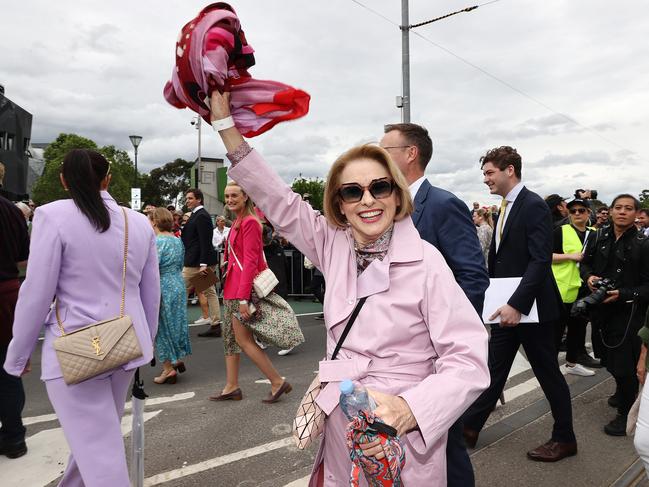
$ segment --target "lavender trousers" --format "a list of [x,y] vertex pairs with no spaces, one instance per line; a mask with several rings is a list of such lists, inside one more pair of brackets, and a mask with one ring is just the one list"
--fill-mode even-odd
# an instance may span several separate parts
[[124,410],[127,392],[135,371],[128,371],[118,368],[78,384],[67,386],[62,378],[45,381],[47,392],[58,418],[71,451],[68,464],[58,487],[114,487],[129,486],[130,482],[121,427],[121,420]]

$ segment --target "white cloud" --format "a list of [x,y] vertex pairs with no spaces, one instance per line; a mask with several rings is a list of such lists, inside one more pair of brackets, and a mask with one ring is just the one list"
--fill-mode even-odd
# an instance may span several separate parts
[[[642,177],[649,169],[649,127],[644,108],[649,105],[649,71],[641,68],[649,53],[649,44],[645,42],[649,5],[623,0],[613,3],[602,0],[498,2],[418,29],[416,31],[553,109],[549,110],[414,35],[411,39],[412,120],[429,128],[436,149],[428,171],[431,181],[456,193],[466,201],[493,202],[483,185],[477,159],[489,148],[500,145],[514,145],[523,156],[525,181],[542,194],[571,194],[577,186],[597,188],[604,200],[623,190],[636,193],[648,186]],[[133,152],[127,135],[137,133],[144,137],[139,153],[139,168],[148,170],[179,157],[192,160],[197,154],[197,134],[190,124],[193,113],[168,106],[161,95],[174,63],[175,41],[180,28],[206,4],[198,1],[82,2],[33,0],[4,6],[0,43],[4,47],[0,78],[8,96],[34,115],[32,141],[51,141],[61,132],[74,132],[94,139],[99,145],[112,144]],[[257,65],[250,70],[257,78],[278,80],[309,91],[313,99],[308,117],[279,126],[251,141],[288,182],[298,175],[324,176],[335,157],[353,144],[381,138],[383,124],[400,120],[394,101],[401,89],[401,35],[399,29],[349,0],[336,0],[327,3],[292,0],[240,1],[234,2],[248,39],[256,51]],[[435,3],[410,1],[411,24],[457,10],[457,1],[441,0]],[[365,4],[400,23],[400,2],[385,0],[366,0]],[[203,156],[223,157],[223,147],[212,130],[203,130]]]

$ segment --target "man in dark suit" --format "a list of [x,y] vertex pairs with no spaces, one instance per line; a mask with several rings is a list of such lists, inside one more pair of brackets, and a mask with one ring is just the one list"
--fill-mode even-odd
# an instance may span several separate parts
[[[521,344],[551,407],[554,423],[551,440],[528,452],[527,457],[537,461],[552,462],[577,454],[577,445],[573,429],[570,392],[559,367],[554,339],[555,321],[560,318],[561,300],[551,271],[552,249],[552,222],[549,208],[543,199],[526,188],[521,181],[522,161],[516,150],[506,145],[489,151],[480,160],[485,182],[489,187],[491,194],[502,195],[501,211],[495,226],[489,257],[489,273],[491,278],[522,277],[521,282],[508,301],[491,316],[490,320],[499,318],[500,323],[492,325],[489,347],[489,366],[491,374],[491,384],[468,410],[464,417],[464,435],[469,446],[475,446],[480,431],[503,391],[512,363]],[[536,299],[540,323],[520,323],[522,314],[528,315]]]
[[[484,297],[489,281],[475,227],[467,206],[453,194],[430,184],[424,174],[426,167],[432,156],[433,145],[426,129],[416,124],[404,123],[387,125],[384,129],[385,133],[380,144],[388,152],[408,181],[415,208],[412,219],[422,238],[432,244],[441,252],[452,271],[456,280],[478,313],[482,312]],[[459,420],[449,430],[447,446],[447,486],[469,487],[475,484],[472,466],[462,438],[462,424]]]
[[[186,192],[186,205],[192,213],[182,231],[181,238],[185,248],[183,275],[188,293],[191,288],[190,280],[199,273],[206,274],[208,268],[215,270],[218,259],[218,254],[212,245],[213,227],[210,215],[203,207],[203,194],[200,189],[192,188]],[[221,316],[219,302],[214,286],[210,286],[203,292],[208,302],[211,320],[211,326],[207,331],[197,334],[202,337],[211,336],[221,336]]]

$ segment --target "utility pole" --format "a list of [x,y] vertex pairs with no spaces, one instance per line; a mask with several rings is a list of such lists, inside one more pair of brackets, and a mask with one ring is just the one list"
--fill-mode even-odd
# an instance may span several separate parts
[[[460,13],[473,11],[479,7],[480,5],[471,6],[427,21],[412,25],[409,24],[409,9],[408,0],[401,0],[402,10],[402,22],[399,27],[402,32],[402,95],[396,97],[396,106],[402,110],[402,123],[410,123],[410,110],[411,106],[410,87],[410,71],[409,48],[409,35],[411,29],[432,23],[452,16]],[[497,2],[498,0],[493,0],[481,5]]]
[[410,72],[409,49],[409,35],[410,31],[409,18],[409,9],[408,0],[402,0],[402,24],[400,28],[402,32],[402,96],[397,98],[397,107],[401,107],[402,113],[402,123],[410,123]]

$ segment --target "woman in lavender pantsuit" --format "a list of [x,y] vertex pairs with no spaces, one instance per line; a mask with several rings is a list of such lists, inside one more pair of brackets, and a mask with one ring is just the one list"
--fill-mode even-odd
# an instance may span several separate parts
[[34,217],[27,276],[20,291],[14,319],[13,334],[4,367],[9,374],[19,376],[29,370],[29,359],[36,345],[41,328],[45,325],[45,338],[42,349],[42,379],[71,450],[68,465],[59,486],[112,487],[130,485],[120,424],[130,382],[136,368],[151,361],[157,325],[160,291],[155,236],[146,216],[128,209],[128,250],[125,313],[131,317],[144,356],[123,366],[75,385],[65,385],[52,343],[60,335],[51,303],[56,295],[61,319],[66,332],[119,315],[121,296],[125,222],[121,209],[107,191],[111,178],[109,162],[98,152],[76,149],[66,154],[61,171],[61,182],[72,198],[56,201],[38,208]]
[[[337,359],[320,361],[320,379],[327,383],[316,401],[327,415],[324,436],[315,463],[310,485],[349,485],[351,463],[345,441],[346,421],[338,406],[338,382],[346,378],[359,381],[369,389],[377,404],[376,414],[397,429],[406,450],[406,463],[401,477],[406,486],[446,486],[446,435],[449,428],[489,384],[487,361],[487,333],[478,315],[458,285],[440,253],[431,245],[421,239],[411,220],[412,205],[407,183],[384,149],[370,145],[353,148],[338,158],[330,170],[324,197],[325,217],[316,212],[286,185],[261,157],[245,143],[235,126],[219,130],[233,165],[229,173],[256,203],[280,234],[284,236],[323,272],[327,285],[324,304],[325,325],[327,329],[327,358],[331,357],[335,345],[358,299],[368,297],[341,349]],[[228,126],[229,98],[215,92],[211,97],[212,119],[222,121],[216,127]],[[381,458],[380,448],[374,442],[363,445],[366,454]]]

